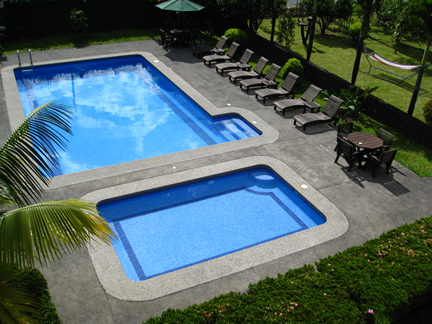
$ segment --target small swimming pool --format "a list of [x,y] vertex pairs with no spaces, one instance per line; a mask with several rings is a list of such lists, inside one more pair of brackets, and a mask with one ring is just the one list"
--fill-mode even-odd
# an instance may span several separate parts
[[24,112],[27,116],[33,109],[48,102],[57,101],[72,108],[74,112],[72,127],[74,136],[68,137],[69,143],[66,151],[60,154],[60,168],[54,171],[55,175],[68,174],[187,150],[259,136],[261,132],[242,118],[234,115],[212,118],[188,96],[143,57],[139,55],[125,56],[48,65],[31,68],[15,69],[15,76]]
[[88,250],[99,281],[109,294],[119,299],[135,301],[150,300],[227,276],[233,280],[252,282],[256,279],[255,267],[289,267],[284,257],[339,237],[348,229],[348,223],[342,212],[281,161],[266,156],[254,156],[185,170],[93,191],[80,198],[95,202],[103,215],[110,220],[120,237],[116,247],[104,244],[90,244]]
[[194,183],[100,204],[98,209],[102,216],[112,224],[119,239],[113,244],[127,276],[134,281],[144,280],[210,260],[323,224],[326,219],[290,186],[281,180],[279,176],[267,168],[257,168],[250,170],[212,178]]

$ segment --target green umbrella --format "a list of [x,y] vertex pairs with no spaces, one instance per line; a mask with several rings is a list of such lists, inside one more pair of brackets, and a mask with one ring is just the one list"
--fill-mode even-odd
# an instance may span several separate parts
[[199,11],[205,8],[205,7],[191,1],[187,0],[170,0],[156,5],[155,6],[163,10],[167,10],[180,12],[195,11]]

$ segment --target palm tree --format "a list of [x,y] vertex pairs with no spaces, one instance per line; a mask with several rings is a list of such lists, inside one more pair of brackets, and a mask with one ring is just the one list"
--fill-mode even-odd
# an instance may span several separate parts
[[10,323],[31,322],[30,313],[37,311],[37,307],[31,295],[19,288],[14,287],[7,282],[11,269],[35,265],[35,260],[45,265],[80,247],[84,246],[92,239],[99,239],[108,245],[115,236],[110,226],[99,214],[94,203],[81,200],[52,201],[36,203],[43,194],[53,175],[49,165],[58,165],[58,148],[62,149],[66,148],[66,139],[61,132],[72,134],[70,124],[72,113],[67,107],[54,103],[49,103],[35,109],[12,134],[0,150],[0,317],[1,321]]

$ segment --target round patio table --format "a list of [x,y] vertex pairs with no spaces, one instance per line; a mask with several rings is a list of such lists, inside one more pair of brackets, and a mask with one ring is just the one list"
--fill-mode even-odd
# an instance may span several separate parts
[[382,148],[384,143],[383,140],[372,134],[360,132],[356,132],[348,134],[347,139],[350,142],[355,145],[358,150],[374,150]]

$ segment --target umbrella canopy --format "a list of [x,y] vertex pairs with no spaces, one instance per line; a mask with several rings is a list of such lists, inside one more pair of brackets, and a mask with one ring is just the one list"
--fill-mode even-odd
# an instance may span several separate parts
[[180,12],[195,11],[199,11],[205,8],[205,7],[191,1],[187,0],[170,0],[156,5],[155,6],[163,10],[167,10]]

